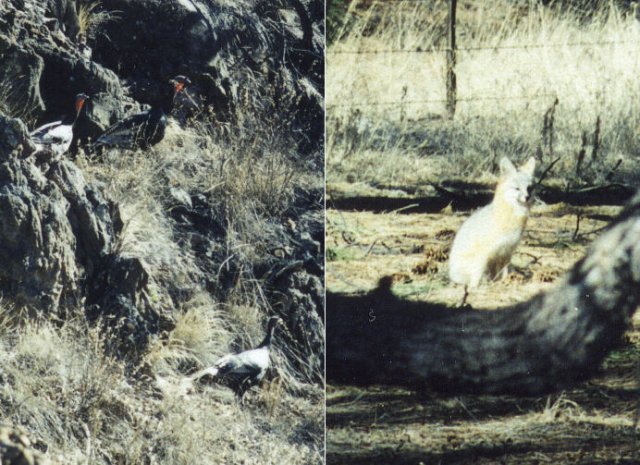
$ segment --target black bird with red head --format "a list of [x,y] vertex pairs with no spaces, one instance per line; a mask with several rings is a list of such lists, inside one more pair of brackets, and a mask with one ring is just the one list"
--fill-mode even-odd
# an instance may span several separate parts
[[89,96],[83,93],[76,95],[74,108],[75,112],[67,115],[61,120],[46,124],[35,129],[30,133],[30,137],[38,152],[44,153],[48,152],[54,156],[60,156],[67,152],[73,140],[73,129],[80,115],[86,101],[89,100]]
[[167,124],[167,116],[171,113],[176,97],[192,83],[187,77],[179,75],[168,81],[169,86],[163,91],[159,99],[148,110],[129,116],[110,127],[100,135],[92,145],[93,149],[101,150],[115,148],[134,150],[138,148],[146,149],[160,142],[164,137]]

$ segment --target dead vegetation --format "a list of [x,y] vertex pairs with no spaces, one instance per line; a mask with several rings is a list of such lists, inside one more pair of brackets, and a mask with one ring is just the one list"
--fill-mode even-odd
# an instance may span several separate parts
[[[444,45],[446,2],[401,2],[395,10],[383,2],[350,2],[350,12],[327,52],[327,194],[327,290],[349,294],[374,289],[382,275],[394,276],[393,294],[407,299],[456,305],[463,291],[447,282],[446,251],[469,210],[488,202],[501,155],[522,161],[534,155],[541,164],[537,176],[551,166],[538,192],[544,199],[554,199],[554,205],[536,204],[507,280],[484,284],[470,296],[472,307],[495,308],[523,301],[553,286],[619,210],[620,199],[613,193],[617,186],[637,186],[637,86],[628,73],[638,62],[630,57],[638,44],[635,14],[610,4],[586,17],[579,9],[546,7],[513,2],[458,2],[458,106],[454,120],[445,120],[444,54],[437,51]],[[506,396],[448,396],[381,387],[328,386],[328,463],[372,464],[447,463],[637,463],[637,395],[638,316],[624,346],[606,359],[602,375],[576,389],[541,398],[518,399]],[[587,197],[594,185],[599,194]]]
[[[291,208],[296,199],[295,191],[319,189],[320,176],[303,168],[292,153],[285,153],[257,136],[244,142],[215,142],[207,135],[174,126],[163,143],[148,152],[120,152],[105,160],[92,160],[80,155],[77,160],[87,177],[102,185],[106,194],[120,205],[124,226],[118,247],[120,255],[139,257],[149,275],[148,298],[168,314],[177,315],[174,328],[152,340],[139,359],[117,356],[119,341],[112,322],[89,323],[80,307],[75,316],[59,322],[44,315],[24,321],[8,303],[1,306],[0,351],[0,416],[6,426],[25,429],[37,450],[54,463],[196,463],[299,464],[322,463],[324,452],[322,375],[296,347],[296,338],[286,329],[276,334],[272,368],[263,387],[250,392],[244,405],[240,405],[226,388],[184,389],[184,377],[206,366],[225,353],[256,345],[264,334],[263,324],[269,314],[287,311],[268,297],[264,279],[256,276],[256,266],[268,260],[280,236],[276,220],[293,216]],[[170,214],[199,192],[215,200],[214,224],[220,224],[219,241],[209,253],[214,257],[215,273],[209,276],[199,263],[204,257],[191,247],[192,231],[182,230]]]
[[[299,148],[298,138],[291,134],[292,114],[287,114],[287,125],[275,110],[285,104],[272,88],[259,93],[255,88],[234,107],[233,124],[207,111],[172,120],[164,140],[148,151],[113,151],[101,159],[80,151],[72,157],[86,179],[117,205],[123,226],[113,254],[139,259],[148,276],[143,297],[172,321],[171,327],[153,336],[140,353],[124,354],[116,327],[124,322],[87,318],[84,302],[67,311],[65,320],[31,309],[15,308],[8,298],[0,300],[0,424],[12,432],[6,436],[25,448],[21,435],[28,439],[28,447],[48,463],[151,464],[321,464],[324,459],[324,393],[322,361],[322,245],[322,143],[307,138],[304,154]],[[262,386],[249,392],[243,405],[237,402],[230,390],[222,387],[188,388],[183,379],[229,352],[255,346],[264,335],[264,324],[269,315],[288,316],[293,323],[275,333],[271,368]],[[105,26],[122,20],[117,11],[105,11],[102,2],[77,2],[80,30],[90,42],[104,39]],[[19,118],[28,107],[14,104],[11,86],[1,85],[0,110]],[[308,92],[316,99],[319,93],[309,84]],[[295,274],[296,283],[284,282]]]
[[92,41],[96,39],[96,34],[99,34],[101,29],[106,23],[117,20],[119,13],[116,11],[106,11],[99,0],[77,0],[76,5],[79,29],[78,34],[84,38]]
[[[372,4],[364,17],[354,22],[328,50],[327,87],[328,128],[328,187],[357,183],[396,185],[419,185],[448,178],[481,179],[504,154],[522,160],[536,155],[544,167],[557,157],[561,158],[549,177],[565,184],[578,176],[582,182],[634,182],[637,170],[634,159],[627,154],[637,151],[635,134],[639,115],[633,103],[638,90],[632,76],[637,63],[630,59],[638,42],[634,15],[611,6],[601,9],[586,23],[578,14],[532,5],[529,10],[505,1],[495,6],[465,2],[459,5],[457,83],[459,102],[454,121],[444,120],[444,54],[439,52],[442,35],[438,28],[446,14],[446,5],[409,2],[397,11],[385,8],[382,2]],[[370,22],[385,16],[390,27],[378,27]]]
[[[158,308],[176,316],[175,327],[153,340],[138,359],[118,356],[118,335],[110,322],[89,323],[80,307],[74,317],[61,322],[45,316],[23,322],[12,307],[3,303],[0,334],[0,416],[8,426],[25,429],[39,451],[55,463],[213,463],[298,464],[322,463],[324,451],[322,375],[296,347],[296,338],[286,329],[276,334],[272,368],[263,387],[250,392],[244,405],[240,405],[227,388],[184,389],[185,376],[207,366],[226,352],[256,345],[264,334],[263,324],[269,314],[287,311],[268,296],[264,278],[256,276],[256,266],[268,261],[280,237],[278,222],[291,217],[297,190],[317,190],[322,181],[317,174],[303,168],[294,153],[282,152],[259,135],[246,141],[216,140],[196,129],[180,129],[176,124],[162,143],[147,152],[118,152],[103,160],[91,160],[80,154],[76,161],[89,179],[102,185],[105,193],[119,205],[124,226],[119,239],[118,254],[140,258],[149,275],[148,298]],[[210,276],[202,266],[203,255],[192,247],[193,230],[182,229],[171,214],[199,193],[215,200],[212,225],[219,227],[220,242],[207,252],[215,265]]]
[[[45,321],[29,323],[18,329],[4,326],[0,349],[4,364],[0,373],[3,422],[20,426],[30,433],[35,449],[43,451],[52,463],[75,463],[79,461],[131,463],[274,463],[319,463],[318,451],[303,436],[303,431],[320,437],[322,433],[320,426],[311,427],[307,416],[313,408],[316,416],[322,409],[320,402],[289,398],[273,387],[256,394],[250,406],[243,408],[223,391],[210,391],[188,395],[163,383],[160,390],[157,382],[148,376],[132,378],[123,362],[104,354],[111,335],[89,326],[79,317],[60,326]],[[176,363],[179,359],[207,355],[225,343],[218,316],[207,307],[207,312],[193,308],[184,314],[169,340],[152,347],[147,355],[153,374],[177,378]]]

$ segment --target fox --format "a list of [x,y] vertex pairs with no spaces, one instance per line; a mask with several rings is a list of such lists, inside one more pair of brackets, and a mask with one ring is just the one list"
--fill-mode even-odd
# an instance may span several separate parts
[[536,160],[532,157],[518,168],[505,156],[500,161],[500,177],[496,187],[492,202],[476,211],[462,224],[455,237],[451,247],[449,261],[449,277],[451,282],[464,285],[464,294],[462,305],[466,302],[469,288],[477,288],[484,277],[494,281],[500,274],[503,279],[508,273],[508,267],[512,256],[520,241],[530,214],[531,201]]

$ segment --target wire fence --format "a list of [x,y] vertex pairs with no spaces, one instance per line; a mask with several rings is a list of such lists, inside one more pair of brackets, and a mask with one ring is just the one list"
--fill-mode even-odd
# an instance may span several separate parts
[[[444,104],[455,111],[455,105],[459,102],[472,102],[493,101],[555,99],[558,95],[548,92],[530,94],[457,97],[455,70],[458,54],[471,53],[486,51],[498,52],[504,50],[551,49],[574,48],[595,48],[619,46],[632,46],[626,50],[630,52],[640,50],[640,45],[639,41],[623,40],[583,41],[546,43],[479,45],[457,46],[455,40],[456,21],[455,16],[456,0],[449,0],[449,14],[447,18],[449,30],[448,34],[449,46],[445,47],[418,47],[410,49],[402,48],[358,49],[330,49],[326,51],[327,56],[350,55],[379,55],[386,54],[395,55],[404,54],[408,55],[425,54],[444,54],[447,60],[447,69],[448,77],[446,85],[447,98],[408,100],[403,98],[391,101],[362,102],[354,100],[344,100],[337,103],[328,103],[326,109],[330,111],[335,108],[388,107],[403,111],[410,105]],[[386,0],[390,3],[423,2],[425,0]]]
[[[640,51],[640,43],[633,41],[617,41],[589,42],[575,42],[540,44],[528,44],[464,47],[456,48],[456,52],[496,51],[501,50],[582,47],[586,48],[593,47],[602,47],[620,45],[634,45],[632,51]],[[448,99],[440,99],[398,100],[378,102],[360,102],[353,100],[327,104],[327,109],[351,107],[397,107],[400,111],[402,106],[424,104],[448,104]],[[433,48],[429,49],[391,49],[357,50],[328,50],[326,55],[353,55],[376,54],[436,54],[449,52],[448,48]],[[542,93],[515,95],[485,96],[456,97],[456,102],[461,102],[513,100],[525,100],[552,99],[558,96],[554,93]]]
[[[501,50],[526,49],[560,48],[573,47],[601,47],[615,45],[636,45],[635,50],[640,49],[640,43],[633,41],[604,41],[600,42],[574,42],[562,43],[540,44],[522,44],[508,45],[457,47],[455,52],[468,52],[488,50],[495,51]],[[449,52],[449,48],[431,48],[427,49],[418,48],[414,49],[394,49],[360,50],[328,50],[326,55],[332,55],[353,54],[357,55],[364,54],[433,54]]]
[[[403,106],[423,104],[443,104],[447,103],[447,99],[440,99],[408,100],[402,100],[379,102],[365,102],[349,101],[341,103],[331,104],[327,104],[327,109],[350,107],[352,108],[363,107],[397,107],[401,110]],[[536,93],[538,94],[505,96],[489,96],[467,97],[457,98],[456,102],[491,101],[514,100],[534,100],[546,98],[553,99],[558,96],[554,93]]]

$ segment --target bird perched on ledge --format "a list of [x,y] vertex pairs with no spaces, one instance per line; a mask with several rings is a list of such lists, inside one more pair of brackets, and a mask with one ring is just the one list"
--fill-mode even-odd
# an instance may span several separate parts
[[30,133],[30,137],[36,147],[37,152],[51,152],[52,155],[59,156],[67,152],[71,144],[73,137],[73,128],[89,96],[83,93],[79,93],[75,99],[75,113],[68,115],[61,120],[46,124],[37,128]]
[[270,365],[270,347],[274,331],[277,325],[283,323],[279,317],[275,316],[268,319],[266,334],[263,340],[256,348],[238,353],[225,355],[216,361],[213,366],[199,371],[190,377],[190,381],[202,381],[206,379],[230,387],[241,399],[247,390],[256,385],[263,379]]
[[176,96],[192,83],[187,77],[179,75],[169,81],[170,86],[165,89],[160,99],[147,110],[140,113],[129,116],[113,125],[100,135],[92,145],[93,150],[116,148],[133,150],[140,148],[145,149],[160,142],[164,137],[167,124],[167,117],[172,111]]

